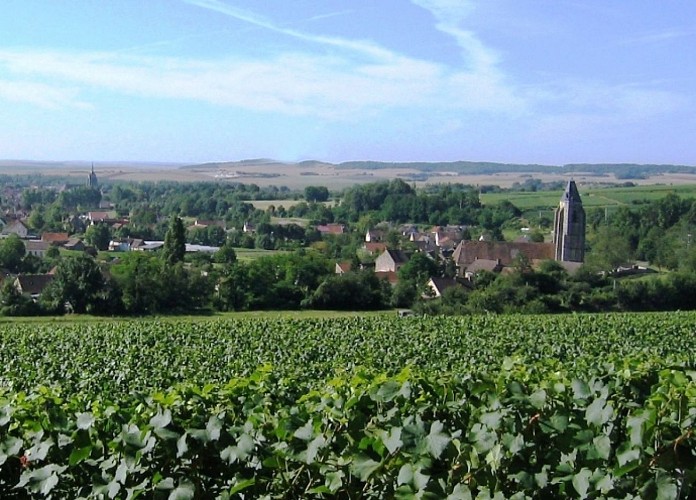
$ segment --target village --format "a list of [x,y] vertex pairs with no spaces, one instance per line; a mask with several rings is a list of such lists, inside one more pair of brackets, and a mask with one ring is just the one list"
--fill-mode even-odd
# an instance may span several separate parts
[[[421,221],[366,223],[364,214],[358,214],[365,232],[360,233],[361,223],[321,221],[300,226],[297,218],[269,218],[269,213],[295,216],[294,207],[270,206],[264,212],[242,203],[246,210],[236,224],[229,218],[166,217],[152,212],[141,234],[130,218],[148,210],[148,204],[135,204],[124,213],[124,206],[109,199],[130,188],[100,186],[93,166],[84,186],[68,186],[60,193],[81,193],[87,203],[98,201],[94,210],[71,210],[60,214],[62,231],[48,230],[36,232],[37,221],[54,209],[33,203],[30,211],[7,211],[0,230],[2,255],[17,254],[6,259],[2,280],[13,284],[14,292],[37,305],[36,311],[45,309],[48,299],[42,300],[43,291],[50,289],[61,263],[80,255],[87,256],[103,277],[93,293],[103,293],[105,289],[129,290],[136,275],[123,275],[132,263],[161,261],[166,248],[166,234],[171,232],[175,222],[181,225],[183,292],[195,281],[200,297],[195,307],[230,309],[304,307],[351,309],[395,307],[411,307],[427,301],[465,294],[473,299],[457,299],[472,304],[496,275],[501,277],[500,283],[516,279],[523,268],[533,271],[556,269],[569,281],[583,268],[586,246],[587,218],[576,183],[569,179],[554,211],[554,220],[546,238],[524,227],[513,241],[500,241],[484,230],[472,238],[473,224],[448,224],[429,226]],[[304,268],[309,278],[288,283],[276,296],[249,283],[257,272],[265,276],[269,290],[283,282],[283,275],[302,274]],[[350,280],[363,279],[370,274],[375,281],[357,284],[358,290],[374,290],[372,301],[353,301],[353,295],[326,291],[354,286]],[[167,312],[167,302],[175,313],[186,308],[173,299],[156,304],[133,306],[132,311]],[[155,294],[157,280],[168,281],[152,270],[151,284],[134,294]],[[297,210],[314,210],[326,215],[325,204],[299,202]],[[651,270],[629,263],[612,271],[632,274]],[[398,180],[382,186],[421,196]],[[261,253],[258,261],[236,260],[244,251]],[[129,309],[117,298],[112,314],[127,313]],[[542,310],[561,307],[546,296]],[[102,302],[98,310],[108,314],[110,305]],[[63,312],[52,298],[53,312]],[[363,189],[382,189],[378,183]],[[567,307],[578,307],[558,298]],[[75,310],[67,301],[65,311]],[[562,288],[578,287],[564,282]],[[261,272],[255,266],[266,266]]]

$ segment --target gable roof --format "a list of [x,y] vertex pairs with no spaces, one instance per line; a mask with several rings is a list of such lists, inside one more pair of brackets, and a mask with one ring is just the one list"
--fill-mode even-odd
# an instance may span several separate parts
[[342,224],[327,224],[325,225],[317,225],[316,228],[320,233],[325,234],[344,234],[345,230],[345,226]]
[[4,228],[3,227],[2,233],[5,234],[15,233],[18,231],[25,232],[27,231],[27,227],[22,221],[18,220],[14,220],[13,222],[8,222]]
[[25,248],[27,252],[35,251],[45,251],[49,249],[51,245],[49,242],[40,240],[25,240],[24,242]]
[[87,215],[88,219],[92,221],[97,221],[113,220],[117,219],[117,213],[114,211],[90,211]]
[[409,259],[405,252],[401,250],[395,249],[391,249],[387,248],[382,255],[387,254],[389,255],[395,264],[405,264]]
[[53,274],[31,274],[27,275],[18,275],[15,282],[19,291],[26,294],[35,295],[41,294],[46,287],[51,283],[54,278]]
[[444,291],[449,288],[455,286],[466,286],[463,282],[455,278],[435,277],[431,277],[427,284],[436,294],[437,296],[441,296]]
[[349,272],[352,268],[352,264],[351,261],[344,261],[340,262],[336,263],[335,271],[337,274],[341,274]]
[[46,242],[53,243],[63,243],[69,241],[69,233],[48,232],[44,232],[41,236],[41,240]]
[[466,273],[476,273],[482,271],[499,272],[502,270],[503,266],[499,260],[481,259],[477,259],[466,267]]
[[540,260],[553,260],[555,256],[555,246],[551,243],[509,242],[471,241],[465,240],[460,242],[453,254],[453,258],[456,264],[461,268],[467,267],[478,259],[482,259],[498,261],[504,266],[509,266],[513,264],[515,260],[519,255],[523,255],[531,261]]
[[387,247],[385,243],[377,242],[368,242],[364,243],[363,248],[370,253],[381,252],[385,251]]

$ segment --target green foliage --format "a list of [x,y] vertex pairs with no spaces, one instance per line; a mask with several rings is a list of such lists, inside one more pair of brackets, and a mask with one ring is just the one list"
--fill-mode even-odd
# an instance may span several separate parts
[[183,221],[178,217],[173,217],[168,230],[165,236],[164,245],[162,251],[162,259],[166,264],[173,265],[184,260],[186,248],[186,231],[183,225]]
[[[101,301],[110,302],[114,298],[109,296],[107,283],[96,261],[88,255],[84,254],[66,258],[59,262],[52,281],[46,288],[42,294],[41,301],[49,311],[63,312],[64,308],[76,313],[84,313],[91,309],[102,309]],[[109,304],[115,313],[119,310],[118,304]]]
[[690,498],[696,489],[696,373],[693,357],[692,314],[649,315],[435,318],[359,318],[336,320],[262,320],[186,322],[109,322],[98,325],[8,325],[0,334],[0,497],[83,497],[212,498],[244,497],[349,498],[524,498]]
[[399,279],[413,280],[417,283],[424,284],[429,278],[439,275],[439,267],[437,262],[426,254],[422,252],[415,252],[409,259],[399,270],[398,273]]
[[137,315],[161,313],[174,313],[199,309],[208,306],[211,290],[211,285],[207,278],[197,269],[186,269],[181,262],[171,265],[152,255],[140,252],[129,252],[111,269],[118,286],[125,313]]
[[307,186],[304,190],[304,197],[307,202],[314,202],[314,203],[327,201],[329,197],[329,193],[328,189],[324,186]]
[[25,246],[21,239],[16,234],[12,234],[0,241],[0,266],[14,272],[18,271],[26,252]]
[[237,261],[237,257],[236,252],[230,241],[226,241],[218,250],[215,254],[214,257],[215,262],[222,264],[233,264]]
[[374,272],[362,271],[330,276],[321,284],[307,301],[307,305],[312,308],[319,309],[350,310],[376,310],[388,307],[391,291],[388,282],[379,279]]
[[85,233],[85,240],[100,251],[104,251],[108,250],[111,239],[111,231],[108,225],[104,223],[97,223],[89,226]]
[[32,299],[26,296],[22,295],[16,287],[12,278],[6,278],[0,287],[0,314],[4,316],[28,316],[41,313],[40,309],[38,305],[34,303]]

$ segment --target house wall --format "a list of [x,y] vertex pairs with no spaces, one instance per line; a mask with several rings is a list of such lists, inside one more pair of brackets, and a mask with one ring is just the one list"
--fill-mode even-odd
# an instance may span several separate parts
[[383,252],[375,261],[375,272],[389,272],[387,271],[395,272],[397,271],[397,267],[394,261],[388,252]]

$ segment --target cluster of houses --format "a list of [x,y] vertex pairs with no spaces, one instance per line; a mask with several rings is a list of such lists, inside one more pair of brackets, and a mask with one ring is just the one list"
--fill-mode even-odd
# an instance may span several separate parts
[[[584,261],[585,233],[585,214],[576,185],[571,179],[564,192],[555,214],[553,242],[535,243],[525,238],[512,242],[487,241],[484,236],[475,241],[465,239],[466,226],[437,226],[423,232],[413,225],[403,225],[397,229],[405,243],[402,247],[414,252],[422,252],[434,259],[452,261],[456,276],[450,278],[432,277],[428,283],[428,296],[440,297],[444,290],[452,286],[470,286],[478,273],[485,271],[500,273],[508,272],[520,257],[524,257],[533,267],[544,260],[556,260],[572,274]],[[362,268],[371,267],[378,276],[394,286],[398,281],[398,272],[410,259],[406,251],[389,247],[387,243],[388,228],[372,228],[366,232],[361,250],[373,264],[362,264]],[[27,254],[43,259],[52,246],[83,251],[89,249],[82,240],[61,232],[45,232],[38,237],[32,235],[21,218],[12,218],[6,222],[0,219],[0,238],[14,234],[23,239]],[[129,220],[110,210],[100,210],[73,217],[65,223],[76,232],[84,232],[87,226],[99,223],[116,230],[128,224]],[[50,271],[48,274],[16,276],[15,285],[20,292],[36,298],[54,277]],[[112,240],[108,247],[110,251],[154,251],[163,246],[164,242],[130,238]],[[344,224],[323,224],[315,227],[323,235],[342,235],[348,230]],[[205,229],[211,226],[219,226],[226,231],[225,222],[196,220],[187,230]],[[218,247],[187,244],[187,252],[216,252]],[[336,263],[336,274],[352,271],[350,262]],[[255,233],[255,226],[246,222],[241,230],[245,233]],[[91,186],[98,185],[93,168],[88,181]]]
[[[45,258],[49,249],[53,247],[76,251],[84,251],[92,248],[80,238],[75,237],[66,232],[43,232],[40,236],[32,235],[26,223],[19,218],[7,217],[8,223],[0,217],[0,239],[15,235],[21,239],[25,247],[26,254],[41,259]],[[11,278],[17,290],[21,293],[36,300],[53,278],[55,269],[47,273],[39,274],[22,274],[15,276],[6,273],[0,277],[0,281]],[[158,250],[164,245],[164,241],[148,241],[136,238],[121,238],[110,240],[108,250],[112,252],[127,252],[134,251],[149,252]],[[96,223],[106,224],[114,230],[128,224],[128,218],[119,217],[115,211],[90,211],[78,218],[81,225],[80,229],[82,233],[85,227]],[[200,252],[215,253],[220,247],[190,244],[186,244],[186,252]],[[187,229],[191,230],[205,228],[211,225],[220,225],[224,226],[224,222],[197,220]],[[77,223],[73,221],[65,221],[73,228]]]
[[[454,286],[471,287],[476,275],[484,271],[499,273],[510,272],[520,258],[524,258],[533,267],[538,266],[542,261],[555,260],[571,274],[581,267],[584,260],[585,234],[586,229],[585,214],[575,182],[570,180],[555,212],[553,242],[532,242],[525,236],[514,242],[487,241],[484,236],[474,241],[464,239],[464,227],[458,226],[435,227],[424,233],[411,226],[399,227],[400,234],[411,242],[415,251],[422,252],[434,259],[451,259],[457,275],[450,278],[432,277],[427,284],[427,297],[440,297],[446,288]],[[377,256],[374,262],[374,272],[394,286],[398,281],[398,271],[409,261],[409,254],[401,250],[390,248],[384,242],[385,230],[371,229],[366,232],[363,250]],[[351,262],[336,263],[335,273],[341,274],[351,271]]]

